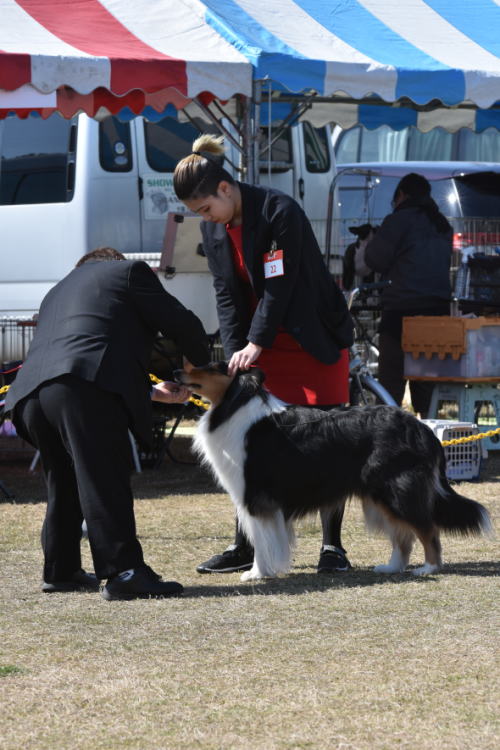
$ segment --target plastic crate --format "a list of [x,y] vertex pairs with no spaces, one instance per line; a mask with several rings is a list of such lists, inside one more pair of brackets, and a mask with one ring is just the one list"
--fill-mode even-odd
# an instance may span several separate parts
[[477,253],[468,259],[457,279],[456,294],[457,299],[466,306],[474,307],[478,306],[496,308],[500,308],[500,257],[496,255],[489,255]]
[[[482,460],[486,458],[488,454],[484,446],[484,440],[468,442],[444,447],[446,462],[446,474],[448,479],[456,481],[478,479],[480,474]],[[446,420],[425,419],[421,421],[427,425],[441,442],[452,440],[479,434],[479,430],[476,424]]]
[[404,353],[404,372],[406,377],[417,379],[451,379],[475,380],[500,378],[500,317],[478,317],[474,318],[439,316],[415,316],[403,318],[402,346]]

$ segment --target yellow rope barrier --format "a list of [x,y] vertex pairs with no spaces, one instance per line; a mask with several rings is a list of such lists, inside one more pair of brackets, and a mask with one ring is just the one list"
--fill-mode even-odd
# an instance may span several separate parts
[[456,445],[464,443],[471,442],[490,437],[500,433],[500,428],[499,428],[485,432],[466,437],[454,439],[447,441],[441,441],[441,444],[444,446]]
[[[210,404],[192,396],[187,400],[193,403],[197,406],[203,408],[207,411],[210,407]],[[149,376],[151,381],[158,384],[164,382],[159,378],[153,374],[150,373]],[[1,387],[0,388],[0,395],[7,392],[10,386],[6,385]]]
[[[193,403],[197,406],[203,408],[207,411],[210,407],[210,404],[192,396],[187,400],[192,403]],[[149,376],[152,382],[157,383],[164,382],[156,376],[150,372]]]
[[[441,442],[444,447],[448,446],[461,444],[476,441],[482,439],[491,437],[500,433],[500,428],[470,436]],[[210,404],[192,396],[188,400],[188,401],[206,410],[210,409]],[[152,382],[158,383],[164,382],[159,378],[150,372],[149,376]],[[0,387],[0,395],[4,393],[10,388],[9,384],[4,386]]]

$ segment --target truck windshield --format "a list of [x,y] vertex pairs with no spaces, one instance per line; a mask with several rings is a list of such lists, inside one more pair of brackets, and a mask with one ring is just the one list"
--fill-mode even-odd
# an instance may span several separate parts
[[57,113],[44,120],[39,117],[30,117],[24,120],[14,117],[8,117],[0,123],[0,205],[65,202],[70,201],[73,193],[74,155],[71,150],[76,147],[71,144],[76,143],[75,132],[76,126],[75,121],[62,119]]
[[473,173],[455,178],[462,215],[466,217],[498,217],[500,214],[500,173],[492,172],[481,172],[479,173]]
[[[335,208],[335,217],[362,223],[380,223],[385,216],[392,212],[391,202],[401,177],[385,175],[368,177],[347,175],[339,181],[337,204]],[[472,201],[478,202],[478,194],[472,186],[463,185],[457,197],[453,178],[431,180],[431,194],[442,212],[449,217],[460,215],[460,209],[464,207],[466,199],[470,207]],[[487,214],[481,213],[472,213],[467,215],[481,216]]]
[[200,130],[196,129],[191,123],[181,123],[170,116],[157,122],[144,121],[144,129],[147,160],[150,167],[156,171],[163,172],[173,172],[178,161],[191,153],[193,141],[199,136]]

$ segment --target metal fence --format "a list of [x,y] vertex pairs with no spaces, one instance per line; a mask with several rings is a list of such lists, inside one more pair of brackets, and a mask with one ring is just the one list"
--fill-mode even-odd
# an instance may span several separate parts
[[0,317],[0,362],[3,367],[6,363],[24,360],[31,342],[36,325],[36,321],[31,318],[23,317]]
[[[453,228],[453,251],[450,271],[451,275],[452,289],[455,291],[457,272],[469,254],[478,253],[490,256],[500,256],[500,219],[496,217],[452,218],[447,217]],[[338,283],[342,281],[342,263],[345,251],[349,244],[355,241],[357,237],[348,229],[363,224],[367,220],[354,217],[350,218],[332,219],[332,249],[330,261],[330,270]],[[375,227],[381,224],[384,217],[371,219],[371,224]]]

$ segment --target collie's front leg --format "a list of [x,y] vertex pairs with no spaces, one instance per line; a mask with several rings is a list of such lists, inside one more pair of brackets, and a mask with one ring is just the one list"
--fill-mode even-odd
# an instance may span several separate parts
[[274,515],[263,518],[247,515],[243,526],[254,547],[254,562],[252,568],[241,575],[241,581],[259,580],[263,578],[274,577],[289,572],[291,561],[291,541],[293,537],[290,533],[281,511],[277,511]]

